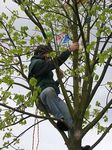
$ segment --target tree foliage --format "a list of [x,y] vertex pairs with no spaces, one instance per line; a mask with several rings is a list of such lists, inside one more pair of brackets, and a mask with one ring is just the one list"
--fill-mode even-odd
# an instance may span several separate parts
[[[56,72],[62,92],[71,114],[74,121],[73,128],[69,138],[64,132],[60,132],[69,150],[80,150],[83,137],[97,124],[98,133],[102,133],[101,137],[91,147],[92,150],[105,136],[112,127],[112,122],[108,127],[102,126],[102,120],[108,123],[108,117],[105,113],[111,108],[112,100],[110,97],[112,88],[112,83],[110,78],[103,88],[107,88],[107,97],[99,100],[95,99],[95,95],[102,84],[103,81],[107,74],[108,69],[112,66],[111,62],[112,56],[112,21],[111,23],[112,15],[111,1],[99,0],[98,1],[94,0],[81,1],[71,0],[64,1],[60,0],[43,0],[38,4],[36,0],[13,0],[25,14],[20,15],[18,10],[10,10],[11,16],[4,12],[1,13],[0,18],[0,30],[1,28],[0,37],[0,109],[1,113],[0,126],[0,130],[4,131],[4,135],[3,137],[4,143],[2,147],[8,148],[14,144],[18,144],[20,136],[24,134],[28,129],[16,137],[13,134],[13,126],[18,124],[25,125],[29,117],[39,118],[40,123],[42,119],[48,119],[56,128],[56,122],[55,118],[51,117],[47,114],[40,113],[37,115],[27,111],[29,107],[34,107],[35,102],[37,100],[39,88],[35,87],[35,83],[35,79],[32,79],[30,84],[36,88],[32,92],[27,78],[29,60],[32,54],[33,49],[39,44],[42,43],[50,44],[54,50],[53,57],[65,49],[66,49],[67,45],[61,44],[57,44],[56,36],[62,33],[69,35],[70,39],[74,42],[78,41],[81,46],[79,51],[73,53],[70,59],[65,65],[66,67],[64,80],[61,79],[59,73],[59,67]],[[32,25],[28,25],[24,23],[25,21]],[[20,22],[20,26],[18,26],[18,19]],[[91,105],[96,102],[95,107]],[[100,69],[99,73],[96,72]],[[7,3],[7,0],[3,1]]]

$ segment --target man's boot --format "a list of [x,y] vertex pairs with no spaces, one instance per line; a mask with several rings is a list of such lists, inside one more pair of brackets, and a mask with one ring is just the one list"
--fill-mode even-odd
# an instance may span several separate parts
[[83,146],[81,150],[89,150],[90,148],[89,144],[88,146],[87,144],[84,148]]
[[68,131],[69,128],[67,124],[65,122],[63,117],[62,119],[60,119],[57,123],[57,128],[62,131]]

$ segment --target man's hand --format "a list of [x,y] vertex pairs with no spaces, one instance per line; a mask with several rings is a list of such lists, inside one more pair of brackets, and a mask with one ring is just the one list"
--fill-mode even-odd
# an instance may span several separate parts
[[79,49],[79,45],[76,41],[75,43],[72,43],[69,47],[69,51],[72,52],[73,52]]

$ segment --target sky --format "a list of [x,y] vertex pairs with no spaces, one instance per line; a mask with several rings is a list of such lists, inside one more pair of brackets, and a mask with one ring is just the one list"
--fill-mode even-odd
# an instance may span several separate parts
[[[40,123],[39,127],[35,127],[37,128],[35,129],[37,134],[35,134],[35,143],[38,143],[39,141],[38,150],[58,150],[56,149],[63,150],[67,150],[67,148],[65,145],[63,140],[61,136],[58,132],[49,122],[50,121],[45,121],[41,123]],[[32,143],[33,131],[32,129],[27,132],[21,137],[21,141],[19,147],[20,145],[20,150],[32,150]],[[110,130],[110,132],[108,134],[100,144],[93,149],[95,150],[111,150],[112,144],[112,130]],[[97,135],[96,128],[93,128],[84,138],[82,144],[82,145],[86,145],[87,144],[91,145],[95,142],[98,137]],[[19,133],[32,124],[33,124],[34,120],[33,118],[31,119],[29,119],[27,124],[25,128],[24,126],[22,127],[18,126],[14,128],[15,132],[15,134],[17,134]],[[106,90],[101,87],[95,97],[97,99],[103,98],[106,97]],[[7,6],[9,9],[16,8],[20,10],[18,7],[18,6],[13,3],[12,4],[12,0],[7,0]],[[0,4],[0,13],[4,11],[10,14],[9,12],[1,1]],[[108,76],[109,77],[105,78],[104,83],[110,79],[112,79],[112,70],[108,70]],[[27,24],[27,23],[26,19],[25,22],[23,19],[23,22],[17,23],[19,29],[19,25],[22,23],[23,24]],[[32,109],[28,110],[35,113],[35,108],[30,108]],[[111,110],[110,112],[109,110],[108,115],[111,116],[112,112]],[[2,139],[0,135],[0,143],[2,143]],[[32,23],[28,24],[31,28],[32,27]],[[10,146],[9,150],[13,150]],[[21,11],[19,13],[23,15]],[[17,89],[18,93],[20,89]],[[99,72],[101,71],[99,70],[98,70]],[[112,119],[110,120],[111,122],[112,120]],[[1,135],[2,133],[2,132],[0,133]]]

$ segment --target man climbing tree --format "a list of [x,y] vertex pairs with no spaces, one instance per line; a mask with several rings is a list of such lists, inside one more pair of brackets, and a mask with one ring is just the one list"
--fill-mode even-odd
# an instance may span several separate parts
[[[69,47],[68,50],[64,52],[59,56],[55,58],[54,59],[50,58],[49,53],[53,51],[53,50],[50,46],[44,45],[39,45],[34,51],[34,55],[31,60],[31,63],[29,67],[29,80],[33,77],[37,79],[37,87],[38,85],[41,89],[40,97],[41,101],[45,108],[49,112],[53,115],[58,119],[60,120],[57,124],[58,126],[60,122],[64,123],[64,122],[68,125],[66,126],[65,124],[65,130],[67,127],[70,128],[72,127],[72,119],[71,117],[68,109],[64,102],[58,97],[59,92],[60,93],[59,89],[59,85],[58,81],[54,81],[53,77],[53,73],[52,71],[63,64],[69,56],[72,51],[78,50],[78,48],[79,48],[77,43],[70,45],[70,49]],[[59,125],[59,129],[61,128]]]

